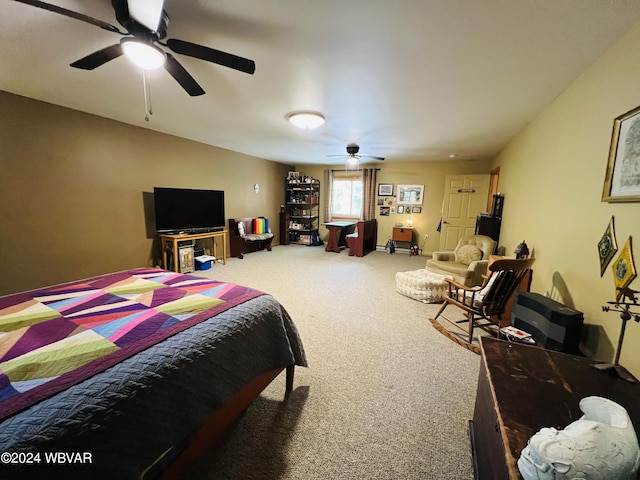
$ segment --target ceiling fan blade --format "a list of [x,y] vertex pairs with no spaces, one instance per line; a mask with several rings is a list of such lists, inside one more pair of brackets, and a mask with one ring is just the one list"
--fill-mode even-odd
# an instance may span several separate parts
[[88,23],[99,27],[105,30],[121,34],[126,34],[120,31],[116,26],[110,24],[86,15],[61,7],[37,0],[14,0],[18,2],[40,8]]
[[376,160],[383,161],[386,159],[383,157],[379,157],[366,154],[362,154],[358,155],[361,157],[365,157],[370,158]]
[[130,17],[153,32],[157,31],[161,19],[163,8],[164,0],[128,0],[128,8]]
[[255,62],[251,60],[231,54],[182,40],[174,39],[167,40],[167,46],[174,52],[214,63],[221,65],[250,74],[255,73]]
[[72,63],[71,67],[87,70],[92,70],[122,55],[123,53],[121,44],[113,44],[115,45],[108,46]]
[[164,66],[166,70],[183,88],[190,96],[197,96],[205,94],[205,92],[196,81],[172,55],[167,53],[167,58]]

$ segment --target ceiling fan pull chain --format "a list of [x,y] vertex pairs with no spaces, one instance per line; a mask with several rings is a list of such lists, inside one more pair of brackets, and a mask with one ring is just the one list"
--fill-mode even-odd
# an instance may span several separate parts
[[148,76],[147,71],[143,69],[142,71],[143,75],[143,85],[145,101],[145,121],[149,123],[149,115],[153,115],[151,104],[151,100],[150,85]]

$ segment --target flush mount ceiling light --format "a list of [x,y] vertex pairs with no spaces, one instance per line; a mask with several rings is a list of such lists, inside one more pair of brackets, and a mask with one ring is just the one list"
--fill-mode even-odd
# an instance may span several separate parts
[[299,128],[304,129],[313,129],[318,127],[325,123],[325,117],[321,113],[308,111],[300,111],[298,112],[294,112],[288,115],[288,120],[294,125]]
[[121,46],[124,53],[134,64],[145,70],[151,70],[159,68],[163,66],[166,60],[166,55],[164,51],[152,44],[129,38],[121,39]]

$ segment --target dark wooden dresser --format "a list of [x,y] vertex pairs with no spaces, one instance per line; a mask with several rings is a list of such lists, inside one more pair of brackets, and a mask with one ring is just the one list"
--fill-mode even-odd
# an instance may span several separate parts
[[481,337],[482,360],[479,377],[474,417],[470,424],[470,433],[474,463],[474,476],[478,480],[522,479],[516,463],[529,438],[544,426],[562,429],[582,416],[578,403],[583,398],[589,396],[601,396],[616,402],[627,410],[631,418],[637,435],[640,427],[640,384],[633,384],[618,378],[612,374],[592,368],[593,360],[531,346],[503,341],[488,337]]

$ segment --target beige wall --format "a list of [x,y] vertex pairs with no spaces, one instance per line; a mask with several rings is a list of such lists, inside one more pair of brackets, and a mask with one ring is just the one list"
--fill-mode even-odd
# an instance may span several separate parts
[[[152,252],[155,248],[152,211],[148,208],[154,186],[225,190],[226,217],[265,215],[277,226],[279,207],[284,198],[284,180],[291,167],[132,126],[6,93],[0,91],[0,295],[118,270],[153,264]],[[255,182],[261,185],[259,195],[252,190]],[[273,228],[278,243],[278,228]]]
[[[635,60],[640,49],[640,24],[610,50],[509,143],[495,159],[494,165],[501,168],[499,188],[505,195],[502,242],[510,253],[524,238],[537,259],[534,268],[532,291],[549,295],[583,312],[588,325],[583,334],[583,347],[588,355],[607,361],[612,360],[621,324],[618,314],[602,312],[602,306],[616,297],[610,266],[601,278],[596,245],[604,232],[611,216],[615,216],[616,236],[620,250],[630,235],[636,243],[636,265],[640,268],[640,203],[618,204],[600,202],[610,142],[613,119],[640,104],[638,81],[640,77],[640,64]],[[629,321],[620,363],[640,377],[640,358],[636,350],[640,344],[640,325]],[[630,288],[640,289],[640,282],[636,279]]]
[[[389,183],[394,184],[394,194],[397,194],[397,185],[408,184],[419,184],[425,186],[424,195],[424,200],[421,214],[411,214],[414,228],[414,241],[419,241],[419,246],[426,254],[438,249],[439,241],[439,234],[436,229],[440,220],[446,175],[463,174],[478,174],[489,173],[491,169],[491,160],[480,161],[456,160],[439,162],[408,162],[367,164],[362,166],[379,168],[376,183]],[[408,214],[393,214],[381,217],[378,212],[376,216],[378,223],[378,234],[377,245],[384,246],[392,234],[392,227],[397,223],[407,224]],[[323,166],[312,166],[304,165],[298,167],[299,170],[323,181],[323,169],[344,169],[341,165]],[[321,235],[326,242],[327,232],[324,226],[321,230]],[[321,205],[325,204],[326,198],[321,197]],[[325,222],[324,215],[321,210],[321,221]],[[423,237],[428,233],[428,241]],[[403,248],[408,246],[400,244]],[[397,206],[394,200],[393,205]]]

